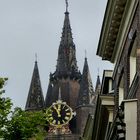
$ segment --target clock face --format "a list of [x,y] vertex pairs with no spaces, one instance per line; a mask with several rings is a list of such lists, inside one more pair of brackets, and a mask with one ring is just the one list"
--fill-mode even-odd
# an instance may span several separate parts
[[55,103],[49,108],[47,114],[48,112],[48,120],[50,124],[51,125],[55,126],[59,126],[67,124],[72,118],[73,112],[72,114],[72,110],[66,103],[62,102],[58,102],[56,103]]

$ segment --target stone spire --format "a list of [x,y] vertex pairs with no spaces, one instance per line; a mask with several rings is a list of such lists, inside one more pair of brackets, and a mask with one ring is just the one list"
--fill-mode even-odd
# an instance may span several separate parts
[[56,70],[54,74],[54,77],[59,78],[63,78],[61,77],[65,78],[68,77],[75,78],[79,78],[80,74],[78,71],[77,63],[76,58],[76,52],[75,45],[73,41],[71,29],[70,23],[69,16],[68,8],[66,8],[64,23],[63,27],[61,40],[60,43],[58,52],[58,56]]
[[50,81],[48,87],[48,88],[45,100],[45,107],[47,107],[51,106],[51,102],[52,98],[51,100],[52,96],[52,91],[53,87]]
[[96,84],[96,86],[95,90],[96,94],[99,94],[101,89],[101,86],[100,77],[98,73]]
[[44,108],[44,99],[42,91],[40,79],[39,72],[38,68],[37,61],[35,61],[35,64],[33,73],[31,82],[29,91],[27,100],[25,110],[29,111],[32,110],[39,110]]
[[89,69],[87,59],[86,57],[85,59],[83,71],[82,78],[80,85],[79,96],[77,100],[77,106],[80,106],[92,104],[91,101],[93,95],[94,97],[94,91],[91,78]]

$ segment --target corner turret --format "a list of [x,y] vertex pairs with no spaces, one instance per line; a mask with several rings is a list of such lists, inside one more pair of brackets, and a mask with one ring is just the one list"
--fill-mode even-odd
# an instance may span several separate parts
[[27,100],[25,108],[26,111],[31,111],[40,110],[44,108],[44,99],[42,90],[41,85],[39,73],[37,61],[35,61],[35,64],[33,73],[31,82],[29,91]]
[[88,64],[86,56],[85,58],[84,66],[83,68],[82,79],[80,83],[79,98],[78,96],[77,102],[77,106],[88,105],[93,103],[91,101],[92,97],[93,95],[94,97],[94,91],[91,78]]

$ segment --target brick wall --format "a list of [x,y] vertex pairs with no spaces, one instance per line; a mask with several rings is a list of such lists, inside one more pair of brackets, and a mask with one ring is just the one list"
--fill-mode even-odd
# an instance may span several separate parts
[[77,127],[77,134],[78,134],[82,135],[84,131],[85,126],[88,118],[89,113],[92,114],[93,114],[95,110],[95,106],[90,106],[86,105],[88,106],[84,105],[86,106],[82,106],[78,108],[77,108],[76,112],[76,116],[77,120],[76,119]]
[[[115,96],[116,94],[115,100],[116,104],[115,109],[116,110],[118,106],[118,89],[120,80],[123,74],[124,78],[124,99],[127,99],[129,91],[130,77],[130,67],[129,69],[130,61],[130,53],[133,46],[134,40],[136,40],[137,53],[136,58],[136,70],[138,73],[139,78],[140,76],[140,23],[140,17],[139,19],[140,13],[140,8],[138,7],[135,14],[134,18],[127,36],[126,41],[123,47],[123,50],[120,61],[117,67],[117,71],[116,75],[114,79],[116,87],[115,88]],[[140,140],[140,81],[139,84],[135,94],[132,98],[137,98],[138,100],[138,109],[137,113],[138,117],[137,124],[137,140]]]

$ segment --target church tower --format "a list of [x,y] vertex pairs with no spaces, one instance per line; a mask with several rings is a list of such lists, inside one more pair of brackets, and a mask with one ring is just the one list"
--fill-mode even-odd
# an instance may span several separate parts
[[81,106],[86,105],[93,104],[94,102],[92,99],[94,95],[94,91],[91,78],[87,59],[86,57],[85,60],[83,69],[82,78],[80,84],[79,96],[77,102],[77,106]]
[[[81,80],[81,75],[78,69],[76,57],[76,50],[75,45],[73,41],[70,23],[69,17],[69,13],[66,9],[64,23],[63,28],[62,35],[58,51],[58,57],[57,61],[56,70],[53,74],[50,74],[50,78],[48,90],[47,94],[46,101],[45,100],[46,107],[50,106],[52,103],[58,99],[58,90],[60,86],[62,93],[62,99],[68,103],[74,109],[76,106],[76,100],[75,96],[78,96],[79,84],[80,78]],[[51,97],[52,95],[52,99]]]
[[43,93],[42,91],[40,78],[39,73],[37,61],[35,61],[35,63],[33,73],[31,82],[29,91],[27,100],[25,108],[26,111],[34,111],[43,109],[45,107],[44,104],[44,100]]
[[[75,112],[76,110],[77,102],[80,86],[81,74],[79,70],[78,69],[76,57],[76,52],[75,43],[74,45],[72,34],[70,22],[68,9],[66,8],[65,16],[64,21],[63,29],[62,31],[62,35],[58,51],[58,56],[56,68],[55,72],[50,74],[50,78],[49,82],[48,89],[45,101],[45,106],[48,107],[58,100],[59,92],[59,87],[61,90],[61,96],[62,100],[68,104]],[[76,122],[75,118],[73,118],[70,123],[70,128],[72,132],[72,133],[76,133]]]
[[[68,8],[68,4],[67,0],[66,1],[66,9],[63,26],[61,39],[59,44],[57,62],[56,66],[56,70],[52,73],[50,73],[48,87],[45,102],[44,101],[43,93],[42,92],[37,61],[35,63],[34,70],[30,87],[27,101],[25,110],[38,110],[46,108],[50,108],[52,109],[49,117],[51,121],[49,122],[50,126],[46,140],[58,140],[58,138],[52,129],[55,130],[57,129],[57,132],[60,132],[60,127],[53,129],[55,127],[53,124],[59,125],[60,123],[64,123],[67,119],[67,114],[71,114],[68,111],[72,110],[72,116],[65,125],[67,125],[63,127],[70,132],[68,134],[64,133],[60,137],[69,140],[78,140],[79,136],[82,135],[89,113],[94,114],[96,103],[96,95],[94,91],[90,74],[87,58],[85,57],[84,65],[82,75],[78,69],[76,57],[76,48],[73,39],[72,35],[72,31],[70,23]],[[61,101],[65,104],[60,105]],[[66,109],[67,106],[70,109]],[[98,88],[99,80],[97,86]],[[58,103],[57,105],[54,103]],[[61,100],[60,99],[61,94]],[[49,134],[50,131],[50,136]]]

